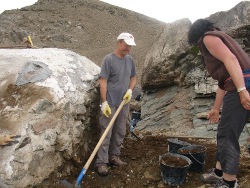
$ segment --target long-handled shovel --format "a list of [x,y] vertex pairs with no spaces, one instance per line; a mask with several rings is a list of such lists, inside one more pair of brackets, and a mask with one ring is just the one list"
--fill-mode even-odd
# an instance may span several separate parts
[[75,188],[81,188],[81,183],[84,176],[88,168],[97,152],[103,141],[107,135],[115,120],[122,108],[125,103],[126,100],[123,100],[119,106],[111,120],[103,134],[97,144],[88,160],[82,170],[77,179],[75,186]]

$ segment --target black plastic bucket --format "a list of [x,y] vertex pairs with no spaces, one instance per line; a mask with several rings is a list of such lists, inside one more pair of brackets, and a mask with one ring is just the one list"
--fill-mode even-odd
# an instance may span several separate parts
[[[171,153],[169,152],[165,154],[160,156],[159,157],[160,166],[161,172],[161,176],[164,183],[173,186],[177,186],[181,185],[184,181],[186,177],[188,170],[192,162],[191,161],[189,158],[182,155],[175,153]],[[168,160],[170,156],[171,160]]]
[[178,153],[178,149],[183,147],[186,146],[192,145],[190,143],[182,141],[178,139],[174,138],[169,138],[168,140],[167,138],[168,144],[168,151],[172,153]]
[[187,157],[192,161],[192,163],[189,169],[189,171],[197,172],[201,172],[204,171],[205,162],[206,152],[207,148],[204,146],[196,145],[192,145],[190,146],[186,146],[179,149],[178,148],[178,153]]

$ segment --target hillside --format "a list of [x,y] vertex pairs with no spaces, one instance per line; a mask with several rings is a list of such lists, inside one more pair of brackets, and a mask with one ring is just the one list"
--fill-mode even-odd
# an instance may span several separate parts
[[129,10],[118,7],[96,0],[39,0],[36,4],[16,10],[5,11],[0,16],[0,46],[20,45],[24,36],[30,35],[35,46],[42,48],[63,48],[68,49],[87,57],[95,63],[100,66],[104,56],[114,50],[116,38],[121,32],[129,32],[133,34],[135,38],[137,46],[132,49],[131,54],[137,63],[139,82],[140,82],[141,69],[146,55],[154,41],[161,32],[166,24],[157,20]]

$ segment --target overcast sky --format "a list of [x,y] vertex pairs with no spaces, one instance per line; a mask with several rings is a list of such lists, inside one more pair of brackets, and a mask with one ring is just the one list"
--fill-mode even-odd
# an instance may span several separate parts
[[172,22],[179,19],[185,18],[189,18],[193,23],[196,19],[208,17],[212,14],[221,11],[226,11],[232,8],[240,2],[240,0],[102,0],[102,1],[118,6],[132,10],[157,19],[161,21],[167,22]]
[[1,13],[5,10],[9,10],[14,9],[21,8],[25,6],[28,6],[33,4],[38,0],[0,0],[0,13]]
[[[185,18],[189,18],[192,22],[199,18],[203,18],[208,17],[212,14],[221,11],[226,11],[232,8],[240,2],[240,0],[102,0],[102,1],[124,8],[140,13],[167,23],[175,21],[179,19]],[[34,4],[38,0],[0,0],[0,14],[5,10],[15,9]]]

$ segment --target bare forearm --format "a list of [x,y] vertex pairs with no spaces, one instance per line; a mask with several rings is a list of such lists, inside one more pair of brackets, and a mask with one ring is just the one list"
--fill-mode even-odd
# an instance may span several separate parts
[[136,76],[132,77],[131,76],[129,87],[129,89],[133,90],[136,85]]
[[107,91],[107,80],[103,79],[105,78],[100,78],[99,82],[100,84],[100,94],[102,103],[106,101]]
[[225,95],[226,91],[219,88],[217,90],[216,97],[213,108],[215,110],[220,111],[220,108],[223,102],[223,99]]

